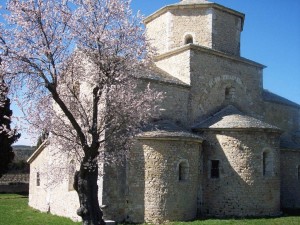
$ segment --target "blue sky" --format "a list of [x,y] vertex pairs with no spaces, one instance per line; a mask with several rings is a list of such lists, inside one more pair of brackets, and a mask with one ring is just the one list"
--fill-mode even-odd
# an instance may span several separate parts
[[[264,88],[290,100],[300,104],[300,0],[215,0],[214,2],[243,13],[245,14],[245,21],[241,39],[241,56],[257,62],[267,66],[264,72]],[[179,2],[179,0],[132,0],[132,6],[135,11],[140,10],[145,16],[149,15],[165,5],[173,4]],[[28,138],[24,135],[17,144],[29,144]],[[5,1],[2,0],[0,4],[3,5]]]

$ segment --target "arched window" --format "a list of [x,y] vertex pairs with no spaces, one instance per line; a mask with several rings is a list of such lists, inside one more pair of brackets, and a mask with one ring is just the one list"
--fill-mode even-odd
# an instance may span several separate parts
[[267,150],[263,152],[263,175],[264,177],[268,177],[272,176],[273,172],[273,161],[271,153],[269,150]]
[[225,90],[225,100],[232,101],[234,99],[235,93],[235,88],[233,87],[226,87]]
[[298,176],[298,180],[300,180],[300,166],[299,164],[297,169],[298,171],[297,170],[298,174],[297,173]]
[[186,181],[188,179],[189,169],[189,165],[187,160],[182,160],[178,165],[178,180],[181,181]]
[[184,44],[193,44],[193,36],[189,34],[187,35],[186,35],[184,40]]
[[68,189],[69,191],[73,191],[74,189],[74,185],[73,187],[74,182],[74,178],[76,167],[75,169],[75,164],[74,160],[71,160],[69,166],[69,172],[68,176],[69,174],[68,185]]
[[36,186],[40,186],[40,174],[38,171],[36,174]]

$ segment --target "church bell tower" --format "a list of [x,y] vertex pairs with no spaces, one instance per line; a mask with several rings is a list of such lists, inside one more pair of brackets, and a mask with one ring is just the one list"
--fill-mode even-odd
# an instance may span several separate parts
[[178,3],[177,3],[163,7],[145,19],[148,37],[151,42],[152,46],[156,48],[158,54],[162,54],[187,44],[193,43],[193,44],[219,51],[224,53],[236,56],[240,56],[240,36],[243,28],[244,14],[238,12],[215,3],[204,0],[182,0]]

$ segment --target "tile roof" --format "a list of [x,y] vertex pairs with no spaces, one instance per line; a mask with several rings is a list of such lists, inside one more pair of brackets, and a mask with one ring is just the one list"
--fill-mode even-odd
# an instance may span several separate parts
[[292,133],[286,133],[281,136],[280,141],[280,148],[283,149],[299,150],[300,152],[300,144],[299,140],[297,143],[296,139],[300,140],[300,131]]
[[285,105],[294,107],[299,108],[300,108],[300,105],[287,99],[273,93],[267,90],[263,90],[263,100],[276,103]]
[[178,3],[175,3],[179,5],[185,4],[183,5],[190,4],[203,4],[212,3],[212,2],[205,0],[182,0]]
[[152,67],[142,70],[136,73],[134,76],[140,79],[145,79],[160,82],[168,83],[182,86],[189,87],[191,86],[187,84],[176,78],[165,71],[155,66],[152,66]]
[[183,128],[173,122],[169,120],[161,120],[150,124],[143,129],[143,132],[137,135],[138,139],[157,139],[155,138],[160,139],[172,138],[170,139],[177,138],[182,138],[194,140],[202,141],[202,137],[198,135],[196,135],[192,133],[186,129]]
[[7,173],[9,174],[4,174],[0,179],[0,184],[2,184],[3,186],[3,184],[7,185],[13,183],[29,183],[29,173],[15,173],[17,174],[11,173]]
[[246,115],[239,111],[238,109],[231,105],[229,105],[223,109],[207,119],[193,126],[193,130],[214,129],[263,129],[267,130],[280,131],[280,129],[274,126],[261,121],[255,118]]

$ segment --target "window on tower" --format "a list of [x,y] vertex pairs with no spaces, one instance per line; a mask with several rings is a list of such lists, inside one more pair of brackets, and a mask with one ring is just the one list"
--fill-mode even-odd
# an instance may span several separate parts
[[193,36],[189,34],[185,36],[185,39],[184,44],[193,44]]

